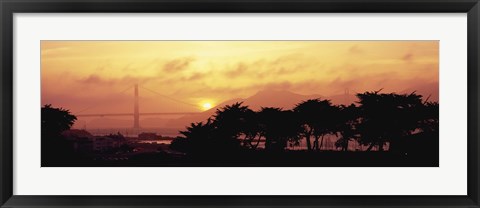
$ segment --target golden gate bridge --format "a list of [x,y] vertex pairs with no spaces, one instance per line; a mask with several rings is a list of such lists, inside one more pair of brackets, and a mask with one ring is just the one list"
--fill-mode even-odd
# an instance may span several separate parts
[[[133,112],[131,113],[102,113],[80,114],[74,114],[78,117],[89,117],[122,116],[133,116],[133,128],[135,129],[139,129],[140,127],[140,116],[163,115],[187,115],[196,114],[200,112],[154,112],[140,113],[139,108],[139,85],[135,83],[134,88],[134,101]],[[162,94],[158,93],[157,92],[147,88],[143,87],[140,86],[140,88],[147,90],[153,93],[169,99],[175,102],[196,107],[200,106],[196,105],[178,100]],[[87,108],[80,111],[81,112],[82,112],[95,106],[92,106]],[[124,92],[129,89],[130,89],[130,87],[126,89],[121,92]]]

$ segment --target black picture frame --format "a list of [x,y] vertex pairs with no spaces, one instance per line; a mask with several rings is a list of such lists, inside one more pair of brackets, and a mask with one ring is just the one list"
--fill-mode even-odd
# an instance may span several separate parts
[[[74,0],[0,0],[1,18],[1,53],[0,57],[1,69],[0,111],[1,117],[0,132],[1,136],[0,151],[1,188],[0,201],[1,207],[116,207],[257,207],[369,207],[373,206],[390,207],[480,207],[479,143],[480,133],[478,126],[479,110],[479,69],[480,50],[479,39],[480,4],[478,0],[338,0],[228,0],[86,0],[82,1]],[[159,12],[172,13],[201,12],[226,13],[256,13],[260,12],[273,13],[285,12],[290,13],[324,12],[337,13],[467,13],[468,23],[468,159],[468,194],[464,196],[376,196],[369,195],[361,196],[206,196],[48,196],[35,196],[13,195],[13,119],[13,69],[13,14],[18,13],[118,13],[116,12],[139,13],[155,13]]]

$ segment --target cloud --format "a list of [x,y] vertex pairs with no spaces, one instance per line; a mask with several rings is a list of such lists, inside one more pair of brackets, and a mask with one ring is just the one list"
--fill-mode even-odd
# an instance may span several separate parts
[[294,66],[286,67],[283,66],[274,70],[275,71],[277,75],[284,75],[293,74],[299,71],[304,69],[309,68],[309,66],[305,64],[301,64],[301,63],[299,64]]
[[309,60],[302,54],[296,53],[279,57],[272,60],[259,59],[251,62],[239,62],[235,65],[223,73],[226,78],[230,78],[247,77],[249,78],[253,76],[257,79],[265,79],[273,76],[282,75],[289,75],[294,74],[301,70],[305,70],[310,68],[313,66],[319,64],[313,60]]
[[[194,72],[194,73],[190,75],[170,76],[160,76],[155,80],[164,85],[173,85],[185,82],[201,81],[203,79],[209,75],[206,73]],[[193,82],[189,85],[192,86]]]
[[183,78],[188,81],[192,81],[199,80],[205,77],[207,75],[204,73],[195,73],[190,76],[186,78]]
[[235,69],[233,70],[232,70],[225,72],[225,74],[227,77],[234,78],[245,73],[246,72],[248,68],[246,64],[244,63],[238,63]]
[[163,71],[171,73],[173,72],[177,72],[185,70],[195,59],[191,57],[185,57],[183,58],[176,59],[166,62],[163,66]]
[[86,78],[78,80],[80,82],[86,84],[112,84],[116,81],[108,80],[104,79],[97,75],[92,75],[94,74],[90,75]]
[[366,82],[363,80],[353,78],[347,79],[341,77],[337,77],[337,78],[329,83],[328,84],[331,88],[338,89],[347,89],[352,87],[361,85],[362,82]]
[[197,96],[207,96],[222,97],[226,95],[236,95],[246,90],[245,88],[235,87],[214,87],[205,85],[201,85],[194,88],[181,88],[171,93],[173,95],[180,97],[186,97],[191,98]]
[[257,85],[252,87],[252,89],[257,89],[274,90],[290,90],[293,85],[291,82],[287,81],[283,81],[281,82],[274,82]]
[[111,69],[112,67],[110,63],[107,63],[99,65],[95,68],[95,71],[103,71]]

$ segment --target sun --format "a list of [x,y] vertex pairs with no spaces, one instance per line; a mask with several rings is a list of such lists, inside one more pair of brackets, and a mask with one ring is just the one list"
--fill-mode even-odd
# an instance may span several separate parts
[[204,110],[208,110],[212,108],[212,104],[208,102],[206,102],[202,104],[203,111]]

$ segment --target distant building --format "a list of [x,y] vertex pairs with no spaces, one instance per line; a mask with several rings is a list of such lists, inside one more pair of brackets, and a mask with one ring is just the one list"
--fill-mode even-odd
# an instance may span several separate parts
[[80,138],[73,142],[73,147],[75,152],[92,152],[94,148],[94,145],[92,140],[90,139],[84,138]]
[[110,134],[105,137],[107,137],[111,138],[116,141],[125,141],[126,139],[122,134],[118,133],[116,134]]
[[82,138],[93,139],[94,137],[92,134],[85,130],[79,129],[69,129],[71,130],[66,130],[61,133],[61,134],[65,139],[70,140],[76,140],[80,138]]
[[117,148],[126,143],[125,137],[120,133],[103,136],[94,136],[86,130],[75,129],[67,130],[63,132],[62,131],[62,135],[66,140],[71,141],[72,146],[75,152],[93,152],[95,151],[100,152],[110,150],[114,148]]
[[138,135],[138,139],[145,140],[157,140],[161,138],[161,136],[156,134],[157,133],[153,133],[143,132]]
[[98,136],[100,137],[95,137],[93,141],[93,150],[96,151],[104,151],[112,149],[114,146],[114,142],[112,138],[107,137],[103,136]]
[[116,134],[112,134],[105,136],[111,139],[112,141],[112,146],[113,148],[117,148],[126,143],[127,141],[126,139],[122,134],[118,133]]
[[72,129],[62,132],[61,134],[66,140],[70,141],[74,151],[77,152],[92,152],[94,149],[93,145],[94,146],[93,142],[94,136],[87,131],[86,130],[76,129]]
[[104,151],[109,150],[114,148],[118,148],[122,145],[126,143],[126,139],[125,138],[122,134],[118,133],[116,134],[112,134],[105,136],[98,136],[94,138],[93,144],[93,149],[96,151]]

